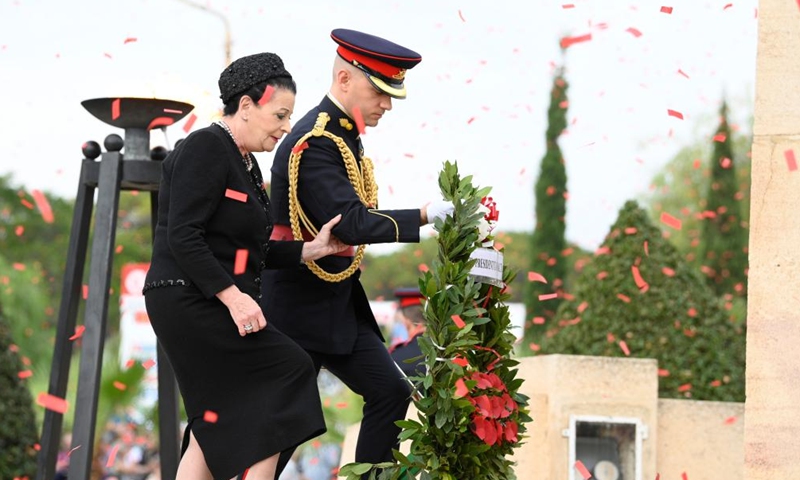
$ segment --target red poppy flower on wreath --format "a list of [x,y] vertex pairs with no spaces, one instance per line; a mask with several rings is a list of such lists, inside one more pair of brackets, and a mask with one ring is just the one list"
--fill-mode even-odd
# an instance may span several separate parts
[[500,444],[504,441],[513,443],[518,441],[518,424],[510,417],[518,411],[518,405],[508,393],[506,386],[500,377],[494,373],[473,372],[467,379],[476,382],[473,388],[469,392],[468,399],[475,408],[472,417],[472,431],[488,445]]

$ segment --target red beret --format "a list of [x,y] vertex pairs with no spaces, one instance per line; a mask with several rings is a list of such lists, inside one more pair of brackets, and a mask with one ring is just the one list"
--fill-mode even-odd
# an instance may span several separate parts
[[395,291],[395,296],[399,299],[400,307],[406,307],[416,305],[422,305],[423,301],[425,297],[418,289],[414,288],[402,288]]

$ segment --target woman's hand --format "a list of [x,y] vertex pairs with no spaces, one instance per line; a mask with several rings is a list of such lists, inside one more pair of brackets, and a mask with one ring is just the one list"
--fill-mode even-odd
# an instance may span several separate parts
[[350,247],[331,234],[331,230],[341,219],[342,215],[340,214],[334,217],[321,228],[318,234],[313,241],[304,243],[301,256],[303,261],[311,261],[343,251]]
[[229,310],[231,316],[241,337],[249,333],[254,333],[266,327],[267,323],[262,311],[257,302],[250,296],[241,292],[234,284],[215,294]]

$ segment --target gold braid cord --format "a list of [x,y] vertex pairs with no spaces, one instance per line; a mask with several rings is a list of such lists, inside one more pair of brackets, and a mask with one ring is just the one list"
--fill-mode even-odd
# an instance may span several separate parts
[[[303,240],[302,232],[300,224],[314,236],[318,235],[318,231],[303,211],[298,198],[297,191],[299,172],[299,165],[302,153],[300,146],[310,138],[323,136],[332,140],[339,149],[347,171],[348,177],[358,197],[367,208],[375,208],[377,201],[377,186],[375,182],[373,162],[365,156],[361,158],[362,167],[360,171],[357,161],[352,152],[343,139],[325,130],[326,123],[331,119],[327,113],[321,111],[312,130],[300,138],[295,145],[289,158],[289,218],[294,240]],[[347,269],[338,273],[331,273],[324,270],[313,261],[305,262],[309,269],[317,276],[326,282],[339,282],[348,278],[359,268],[364,255],[365,245],[359,245],[352,263]]]

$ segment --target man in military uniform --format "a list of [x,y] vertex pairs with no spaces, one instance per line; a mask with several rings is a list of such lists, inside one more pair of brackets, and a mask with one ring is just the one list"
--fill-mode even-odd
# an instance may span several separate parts
[[346,244],[357,246],[335,256],[325,257],[295,270],[273,270],[264,272],[262,305],[267,319],[309,352],[317,370],[324,366],[364,399],[363,417],[355,454],[356,462],[376,463],[393,460],[391,450],[397,446],[399,429],[393,422],[404,418],[409,403],[410,387],[402,377],[388,352],[360,281],[358,268],[366,243],[419,242],[419,227],[452,212],[452,205],[442,201],[431,202],[419,209],[379,210],[372,162],[364,155],[359,130],[377,125],[383,115],[392,108],[393,99],[406,98],[405,73],[422,60],[418,53],[379,37],[351,30],[336,29],[330,35],[338,45],[330,92],[298,122],[277,150],[272,168],[271,193],[274,222],[273,239],[310,238],[330,218],[342,213],[342,218],[332,233]]
[[421,357],[422,353],[417,339],[425,332],[426,328],[423,307],[423,301],[424,297],[417,288],[405,288],[394,291],[399,301],[395,316],[395,321],[400,321],[408,333],[408,338],[392,345],[389,350],[393,359],[407,377],[414,376],[421,376],[425,374],[425,359]]

